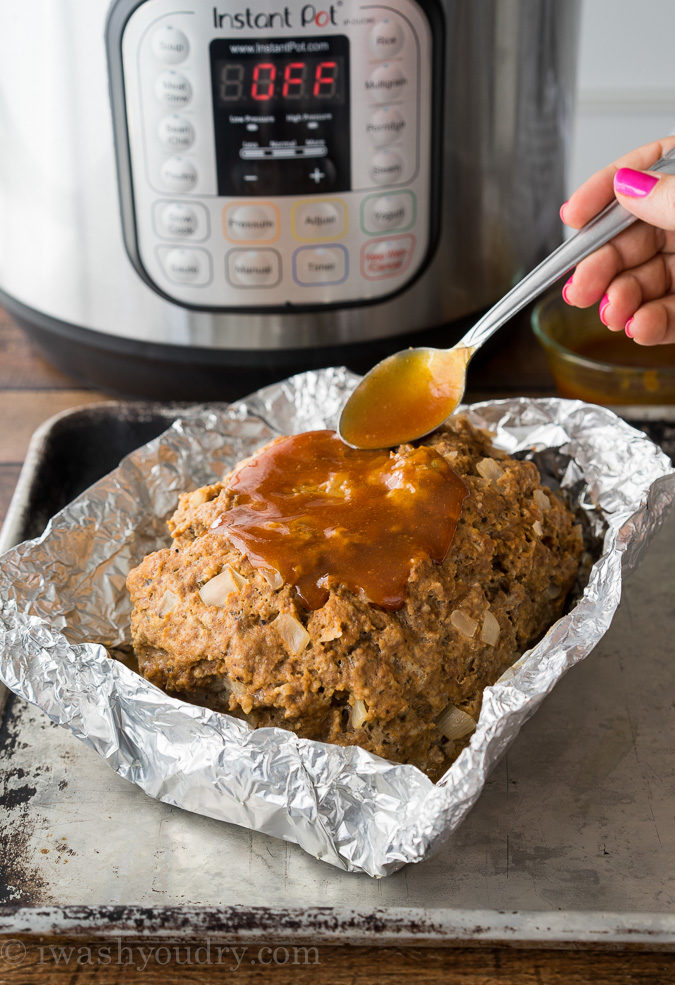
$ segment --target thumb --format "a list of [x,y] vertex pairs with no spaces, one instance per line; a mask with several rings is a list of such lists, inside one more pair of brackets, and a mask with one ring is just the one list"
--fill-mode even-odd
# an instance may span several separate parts
[[619,201],[624,207],[640,219],[658,228],[675,231],[675,176],[647,171],[641,171],[623,167],[617,170],[614,177],[614,190]]

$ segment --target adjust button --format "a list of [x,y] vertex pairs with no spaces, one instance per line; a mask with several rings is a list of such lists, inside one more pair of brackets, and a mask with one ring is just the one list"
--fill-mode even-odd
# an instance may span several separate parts
[[160,170],[160,176],[163,187],[167,190],[173,192],[186,192],[192,189],[197,181],[197,172],[195,166],[190,161],[178,156],[174,156],[164,161]]
[[377,58],[384,58],[391,57],[397,54],[403,45],[403,33],[400,24],[392,18],[384,18],[373,27],[370,34],[369,43],[372,54]]
[[344,204],[337,200],[299,202],[293,209],[293,233],[296,239],[305,240],[336,239],[342,238],[345,232],[346,216]]
[[155,228],[159,236],[163,238],[172,238],[197,240],[206,238],[208,234],[208,215],[205,207],[197,203],[190,203],[163,201],[159,201],[154,204],[153,215]]
[[158,77],[155,84],[155,93],[160,102],[172,107],[178,108],[188,105],[192,98],[192,87],[188,79],[179,72],[169,70],[161,73]]
[[293,257],[293,275],[297,283],[304,286],[340,284],[347,278],[347,252],[344,247],[338,244],[334,245],[314,248],[310,247],[304,247],[297,250]]
[[407,123],[396,107],[387,106],[378,108],[372,115],[366,127],[366,131],[375,146],[384,146],[390,144],[398,138],[405,129]]
[[377,152],[372,158],[370,170],[370,176],[375,184],[384,185],[395,184],[402,180],[403,170],[403,161],[400,155],[394,150],[385,149]]
[[190,249],[174,247],[160,247],[158,251],[162,265],[167,276],[173,282],[198,286],[203,286],[211,280],[211,264],[210,255],[203,249]]
[[362,202],[362,229],[369,234],[375,234],[395,230],[404,230],[413,225],[415,218],[415,199],[413,193],[409,191],[402,191],[384,195],[371,195]]
[[280,256],[276,250],[266,249],[258,250],[232,250],[227,254],[226,263],[227,276],[230,283],[237,287],[272,287],[279,283],[281,274],[281,263]]
[[382,63],[365,82],[366,93],[376,102],[383,103],[401,98],[407,93],[408,81],[401,67],[395,63]]
[[377,240],[372,240],[364,245],[361,252],[361,267],[363,276],[370,280],[377,280],[400,275],[405,271],[410,263],[415,244],[415,238],[411,235],[404,235]]
[[183,32],[173,26],[166,24],[156,28],[151,37],[151,46],[156,58],[167,64],[177,64],[185,60],[189,53],[189,41]]
[[276,240],[279,234],[279,218],[278,209],[271,203],[258,203],[254,204],[237,204],[226,206],[223,212],[223,227],[225,237],[231,241],[248,242],[264,242]]

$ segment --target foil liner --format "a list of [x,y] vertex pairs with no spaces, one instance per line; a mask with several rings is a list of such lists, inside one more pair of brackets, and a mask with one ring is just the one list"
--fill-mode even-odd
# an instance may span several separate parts
[[436,785],[414,766],[387,762],[359,748],[344,748],[307,740],[277,728],[252,729],[243,721],[169,697],[112,656],[108,650],[128,644],[130,607],[125,587],[126,573],[147,553],[167,544],[166,518],[174,510],[179,492],[213,481],[274,435],[334,425],[341,404],[358,379],[342,368],[304,374],[267,388],[230,407],[191,409],[162,436],[128,456],[117,468],[52,518],[41,538],[17,546],[0,557],[0,678],[12,691],[41,708],[98,753],[118,773],[157,799],[196,813],[246,826],[299,844],[312,855],[340,868],[380,877],[428,856],[457,827],[478,797],[491,768],[564,672],[585,657],[606,631],[620,599],[622,572],[636,563],[675,497],[675,475],[668,458],[645,436],[602,407],[559,399],[508,399],[463,408],[472,422],[495,432],[497,445],[510,453],[534,457],[547,484],[561,488],[600,545],[598,557],[574,606],[485,693],[479,720],[469,745]]

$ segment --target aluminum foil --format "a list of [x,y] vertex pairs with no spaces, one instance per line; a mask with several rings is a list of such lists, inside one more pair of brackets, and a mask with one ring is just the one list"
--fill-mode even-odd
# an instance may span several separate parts
[[563,489],[599,546],[596,560],[574,606],[485,693],[480,717],[471,741],[437,785],[414,766],[387,762],[357,747],[344,748],[307,740],[275,727],[253,730],[243,721],[169,697],[110,654],[110,650],[129,643],[130,606],[125,587],[126,574],[145,554],[169,542],[165,522],[176,505],[179,492],[213,481],[274,435],[335,425],[338,409],[358,379],[342,368],[304,374],[267,388],[228,408],[193,408],[160,437],[127,457],[116,470],[93,486],[52,519],[41,538],[15,547],[0,558],[0,679],[90,746],[117,772],[159,800],[207,816],[249,827],[300,844],[307,852],[342,869],[383,876],[428,856],[457,827],[478,797],[491,767],[565,671],[585,657],[607,630],[620,598],[622,571],[635,564],[675,497],[675,474],[667,457],[644,435],[601,407],[559,399],[514,399],[481,403],[464,409],[473,424],[493,430],[497,445],[510,453],[534,457],[548,484]]

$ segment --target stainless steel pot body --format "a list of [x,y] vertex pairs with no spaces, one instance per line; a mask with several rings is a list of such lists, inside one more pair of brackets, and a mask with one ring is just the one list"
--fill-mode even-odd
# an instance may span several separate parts
[[333,346],[386,337],[451,322],[490,304],[560,239],[557,208],[562,196],[573,100],[578,12],[577,0],[445,0],[441,5],[444,28],[442,59],[443,92],[439,158],[440,182],[430,209],[440,218],[439,235],[429,263],[418,278],[395,296],[379,302],[299,310],[209,312],[190,309],[163,298],[139,276],[128,255],[122,233],[104,33],[108,0],[28,0],[0,8],[0,291],[19,304],[46,317],[119,340],[247,351]]

